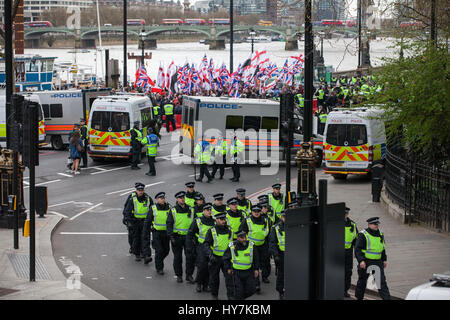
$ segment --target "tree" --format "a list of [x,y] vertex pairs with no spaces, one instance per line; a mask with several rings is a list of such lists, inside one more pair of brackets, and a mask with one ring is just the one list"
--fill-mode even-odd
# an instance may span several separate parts
[[441,45],[436,48],[431,41],[416,41],[402,46],[406,55],[395,58],[385,58],[383,67],[375,75],[376,82],[385,86],[384,90],[375,95],[369,102],[377,104],[385,111],[383,117],[387,124],[386,129],[388,137],[397,139],[407,149],[419,155],[423,159],[436,164],[441,164],[450,158],[450,135],[448,129],[450,125],[450,109],[449,105],[450,97],[449,83],[450,77],[450,54],[447,46]]

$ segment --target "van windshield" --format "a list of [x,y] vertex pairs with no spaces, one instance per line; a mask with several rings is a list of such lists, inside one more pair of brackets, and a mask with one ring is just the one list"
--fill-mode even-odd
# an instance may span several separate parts
[[356,146],[363,145],[367,143],[367,131],[365,125],[353,124],[330,124],[327,129],[326,142],[332,145],[339,146]]
[[129,131],[130,127],[129,113],[125,112],[96,111],[94,111],[92,117],[91,128],[98,131],[109,132],[107,131],[114,132]]

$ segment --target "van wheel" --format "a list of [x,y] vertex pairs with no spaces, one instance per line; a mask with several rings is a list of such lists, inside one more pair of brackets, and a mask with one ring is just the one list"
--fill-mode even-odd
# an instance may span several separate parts
[[92,157],[90,158],[94,161],[92,162],[99,163],[103,163],[105,159],[100,157]]
[[53,149],[58,150],[65,150],[66,148],[66,147],[63,142],[61,136],[53,136],[51,139],[51,144]]
[[345,180],[347,179],[347,175],[345,174],[332,174],[333,178],[337,180]]

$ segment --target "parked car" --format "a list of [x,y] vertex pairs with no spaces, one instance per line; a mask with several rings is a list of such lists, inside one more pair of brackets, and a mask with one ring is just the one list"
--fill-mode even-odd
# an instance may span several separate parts
[[450,271],[447,272],[439,274],[434,274],[430,281],[430,282],[420,285],[410,290],[405,300],[450,300]]

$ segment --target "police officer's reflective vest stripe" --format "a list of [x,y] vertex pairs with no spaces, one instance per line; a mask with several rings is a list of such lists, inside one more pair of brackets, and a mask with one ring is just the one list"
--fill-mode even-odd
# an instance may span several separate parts
[[215,228],[212,228],[211,231],[213,239],[213,243],[210,247],[214,255],[219,256],[223,256],[227,247],[228,247],[232,239],[231,233],[222,234],[218,234]]
[[251,205],[250,200],[246,199],[247,203],[245,206],[238,205],[237,208],[237,209],[242,210],[245,214],[247,216],[251,214]]
[[362,232],[366,239],[366,249],[363,249],[362,251],[367,259],[376,260],[377,260],[381,259],[382,253],[385,247],[385,244],[381,237],[383,235],[380,231],[380,237],[375,237],[370,234],[365,230],[364,230],[360,232]]
[[278,246],[280,250],[280,251],[285,251],[285,230],[281,231],[279,225],[276,225],[275,228],[277,238],[278,242]]
[[268,210],[266,214],[270,222],[273,224],[275,223],[276,215],[276,214],[272,208]]
[[146,218],[149,208],[149,198],[146,197],[146,199],[144,203],[139,202],[136,194],[133,194],[132,196],[134,208],[133,209],[133,213],[135,218],[142,219]]
[[326,123],[327,118],[327,114],[321,114],[319,115],[320,123]]
[[142,141],[142,135],[141,131],[134,128],[130,129],[130,134],[133,129],[136,133],[136,140],[140,142]]
[[236,155],[242,153],[244,150],[244,145],[239,139],[235,139],[233,145],[233,155]]
[[168,104],[164,105],[165,116],[166,115],[173,115],[173,110],[174,106],[171,104]]
[[263,245],[267,236],[269,232],[269,228],[268,221],[266,218],[263,225],[256,224],[252,222],[251,217],[247,217],[246,221],[249,231],[248,235],[248,239],[254,242],[256,246],[258,246]]
[[155,106],[154,105],[153,110],[155,116],[159,115],[159,106]]
[[[356,231],[356,226],[354,222],[351,222],[351,226],[345,227],[345,249],[350,249],[354,240],[357,236]],[[352,230],[353,228],[353,232]]]
[[219,155],[225,155],[227,154],[227,150],[228,146],[226,141],[223,141],[221,146],[219,143],[215,148],[215,152],[216,156]]
[[284,204],[285,200],[285,195],[284,197],[281,193],[281,199],[278,200],[274,198],[273,193],[269,194],[269,204],[273,209],[277,215],[278,216],[282,215],[281,214],[281,211],[283,211],[285,206]]
[[201,222],[200,218],[196,218],[196,222],[199,230],[198,234],[196,234],[198,242],[198,243],[203,244],[205,240],[206,234],[209,229],[213,227],[213,226],[206,225]]
[[167,230],[166,225],[167,216],[170,210],[170,206],[167,210],[158,210],[156,205],[153,205],[152,208],[154,217],[153,222],[153,226],[155,230],[162,231]]
[[173,232],[182,235],[186,235],[192,222],[192,213],[189,207],[189,212],[185,213],[177,212],[176,208],[174,206],[172,209],[172,214],[174,222]]
[[[157,154],[157,137],[155,134],[151,134],[142,139],[141,143],[144,144],[147,148],[147,155],[150,156],[156,156]],[[153,139],[153,143],[152,141]]]
[[230,243],[231,260],[233,268],[233,269],[240,270],[247,270],[251,268],[253,261],[254,242],[250,241],[248,247],[244,250],[236,250],[234,243]]
[[228,227],[229,225],[233,235],[233,239],[237,239],[236,233],[238,232],[240,224],[241,224],[241,217],[233,217],[228,212],[226,216]]
[[321,89],[317,92],[320,93],[318,95],[318,99],[322,100],[323,98],[324,100],[324,96],[325,92]]
[[195,198],[191,198],[186,195],[185,198],[185,203],[189,206],[193,208],[195,205]]

